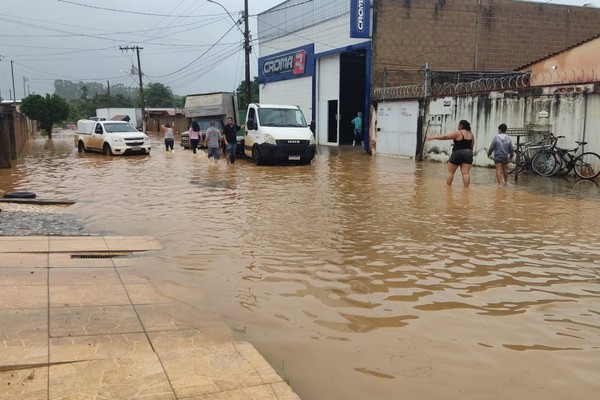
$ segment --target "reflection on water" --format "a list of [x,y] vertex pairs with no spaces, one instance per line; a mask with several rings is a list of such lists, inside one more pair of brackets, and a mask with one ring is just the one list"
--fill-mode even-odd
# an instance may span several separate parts
[[151,156],[119,158],[93,154],[77,154],[70,135],[32,142],[26,157],[10,171],[0,171],[3,190],[31,190],[40,196],[77,199],[69,211],[85,219],[87,231],[123,235],[152,234],[163,243],[160,270],[147,269],[156,280],[169,279],[179,289],[170,295],[189,302],[209,302],[242,339],[252,342],[304,399],[436,399],[597,398],[600,388],[600,244],[597,185],[566,179],[544,179],[521,174],[518,187],[496,188],[493,170],[474,169],[471,189],[444,188],[445,165],[367,156],[354,149],[323,149],[311,167],[257,167],[244,159],[229,167],[224,162],[213,165],[178,148],[174,154],[164,152],[159,138],[155,137]]

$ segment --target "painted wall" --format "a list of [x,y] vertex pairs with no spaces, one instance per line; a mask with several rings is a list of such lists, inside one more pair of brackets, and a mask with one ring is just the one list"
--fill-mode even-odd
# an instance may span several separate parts
[[[490,166],[494,163],[487,158],[486,150],[497,133],[498,124],[506,123],[509,128],[522,128],[529,125],[536,134],[520,141],[541,139],[541,132],[550,131],[556,135],[566,137],[558,142],[560,147],[569,148],[576,147],[575,141],[587,141],[586,150],[600,153],[600,94],[592,93],[558,93],[550,95],[536,95],[521,93],[493,93],[461,97],[449,97],[431,101],[424,113],[423,134],[429,136],[443,134],[456,130],[459,120],[464,119],[469,120],[476,138],[474,165]],[[424,158],[446,162],[450,155],[452,141],[427,141],[424,146]],[[394,154],[383,148],[377,142],[377,154]],[[387,102],[396,104],[400,107],[403,102]],[[412,132],[416,138],[417,132],[415,128]],[[512,140],[516,144],[516,137]]]
[[531,71],[532,78],[531,81],[531,86],[542,86],[548,84],[559,84],[596,81],[600,80],[600,38],[597,38],[538,62],[529,65],[521,70]]
[[261,41],[259,46],[259,57],[262,57],[312,43],[314,43],[314,50],[316,54],[355,44],[363,43],[366,39],[353,39],[349,37],[350,17],[349,13],[339,17],[326,21],[321,24],[310,27],[280,38],[264,42]]
[[[600,113],[597,109],[600,105],[600,94],[576,93],[531,96],[508,93],[489,93],[491,94],[455,98],[451,113],[440,115],[440,124],[431,126],[431,117],[436,115],[431,113],[431,106],[425,112],[424,134],[429,135],[443,134],[456,130],[459,120],[464,119],[469,120],[476,138],[474,165],[494,165],[487,157],[486,150],[497,133],[498,124],[506,123],[509,128],[520,128],[531,126],[532,130],[539,133],[525,139],[521,137],[521,142],[531,140],[536,141],[541,140],[541,132],[550,131],[556,135],[566,136],[557,143],[561,147],[569,148],[576,147],[575,141],[589,141],[586,150],[600,152]],[[425,143],[424,158],[441,161],[447,161],[451,150],[451,141],[430,141]],[[516,137],[512,140],[516,144]]]

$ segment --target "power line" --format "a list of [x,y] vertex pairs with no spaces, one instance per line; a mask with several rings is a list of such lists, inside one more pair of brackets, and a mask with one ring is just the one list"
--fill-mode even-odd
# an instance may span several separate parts
[[209,51],[213,48],[231,31],[235,26],[232,26],[208,49],[199,56],[189,63],[183,67],[169,74],[168,74],[153,76],[148,75],[149,77],[154,78],[158,78],[167,76],[175,74],[187,68],[202,57]]
[[174,18],[187,18],[210,17],[221,16],[224,14],[215,14],[193,15],[173,15],[153,13],[149,13],[145,12],[124,10],[94,6],[89,5],[75,2],[66,0],[57,0],[57,1],[74,5],[107,11],[123,13],[140,15],[153,16],[165,17]]

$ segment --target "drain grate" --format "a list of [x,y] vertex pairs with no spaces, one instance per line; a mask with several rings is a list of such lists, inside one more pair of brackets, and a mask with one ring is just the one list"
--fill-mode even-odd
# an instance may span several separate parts
[[99,253],[97,254],[71,254],[71,259],[102,259],[123,258],[129,256],[130,253],[115,254],[111,253]]

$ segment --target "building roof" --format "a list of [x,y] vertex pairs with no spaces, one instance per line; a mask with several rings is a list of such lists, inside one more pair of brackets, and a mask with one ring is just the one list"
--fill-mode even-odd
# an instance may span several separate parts
[[583,40],[574,44],[563,49],[549,54],[543,57],[539,58],[519,67],[515,69],[517,70],[521,70],[539,62],[555,56],[559,54],[577,47],[581,46],[581,45],[594,40],[600,38],[600,34],[597,34],[592,37],[585,40]]

